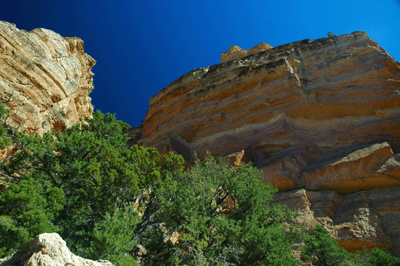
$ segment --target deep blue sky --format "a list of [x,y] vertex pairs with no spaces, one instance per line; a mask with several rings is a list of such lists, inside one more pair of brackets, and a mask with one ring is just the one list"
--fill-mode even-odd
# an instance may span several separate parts
[[78,36],[85,41],[85,52],[98,61],[93,69],[95,89],[91,95],[93,104],[104,113],[116,113],[117,118],[122,120],[133,126],[138,126],[144,118],[149,106],[149,99],[180,76],[196,68],[208,66],[219,63],[221,53],[227,51],[230,46],[237,45],[244,49],[250,48],[263,41],[275,46],[304,39],[315,39],[326,37],[329,31],[337,35],[346,34],[356,31],[364,31],[390,53],[396,61],[400,61],[400,0],[323,0],[313,1],[301,0],[285,1],[255,0],[251,1],[235,0],[197,1],[187,0],[139,0],[78,0],[12,0],[0,6],[0,19],[16,24],[17,28],[30,31],[35,28],[48,28],[66,37]]

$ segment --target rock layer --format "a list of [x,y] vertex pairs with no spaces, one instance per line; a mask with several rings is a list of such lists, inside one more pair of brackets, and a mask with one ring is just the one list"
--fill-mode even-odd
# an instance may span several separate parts
[[393,187],[391,188],[368,190],[346,195],[341,195],[334,190],[316,191],[310,191],[303,189],[289,191],[276,194],[274,202],[284,204],[290,208],[298,211],[300,215],[297,219],[298,222],[305,222],[308,226],[313,227],[319,224],[325,227],[328,231],[339,243],[343,247],[350,251],[355,251],[363,248],[364,246],[368,248],[377,247],[382,248],[388,251],[393,251],[393,255],[400,256],[400,202],[399,198],[400,192],[400,187]]
[[241,49],[239,46],[235,45],[230,47],[228,51],[223,53],[222,52],[220,64],[221,63],[229,61],[253,54],[273,48],[270,44],[267,44],[263,42],[250,49],[246,50]]
[[210,67],[194,70],[178,79],[150,99],[150,107],[143,123],[139,144],[156,147],[162,152],[173,151],[183,155],[187,161],[193,160],[194,151],[201,158],[209,151],[216,156],[225,156],[234,164],[251,161],[263,170],[264,182],[273,183],[279,190],[275,200],[299,211],[299,221],[305,222],[311,227],[322,224],[342,246],[351,251],[366,247],[381,247],[400,257],[400,151],[398,143],[400,139],[400,64],[364,32],[355,32],[347,35],[336,36],[314,40],[304,40],[273,48],[265,47],[258,51],[243,50],[235,46],[222,55],[221,63]]
[[52,129],[62,129],[78,122],[79,118],[92,117],[93,108],[91,104],[91,99],[88,95],[93,88],[93,74],[91,70],[96,61],[84,52],[83,40],[76,37],[64,37],[50,30],[39,28],[29,32],[17,29],[15,25],[4,21],[0,21],[0,98],[12,111],[7,123],[11,126],[26,129],[29,134],[37,133],[41,134]]
[[0,263],[5,266],[18,265],[40,266],[41,265],[63,265],[86,266],[113,266],[113,264],[106,260],[94,261],[82,258],[71,253],[66,245],[65,241],[56,233],[45,233],[38,236],[22,248],[11,257],[4,259],[0,259]]
[[150,99],[150,106],[143,124],[142,139],[138,142],[148,146],[153,146],[162,151],[177,150],[172,143],[175,138],[184,149],[197,152],[200,157],[209,149],[213,155],[227,154],[246,148],[252,148],[266,157],[276,154],[288,147],[299,144],[313,143],[323,150],[338,146],[350,145],[354,140],[367,141],[385,134],[400,139],[400,94],[398,90],[400,86],[400,65],[390,57],[384,49],[362,32],[355,32],[351,34],[315,40],[305,40],[281,46],[227,62],[201,69],[196,69],[178,79]]

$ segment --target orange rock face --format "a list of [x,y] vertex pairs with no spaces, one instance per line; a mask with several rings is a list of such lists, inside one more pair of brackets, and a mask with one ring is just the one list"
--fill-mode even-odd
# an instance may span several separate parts
[[327,230],[339,243],[343,247],[350,251],[355,251],[361,249],[365,246],[368,248],[377,247],[383,248],[387,250],[393,250],[395,255],[399,256],[400,244],[399,237],[400,229],[399,225],[400,215],[400,204],[399,200],[400,190],[400,186],[391,188],[368,190],[346,195],[340,195],[335,190],[315,191],[309,191],[302,189],[279,193],[275,196],[274,203],[281,203],[299,212],[298,222],[303,222],[312,227],[318,224],[323,225]]
[[229,61],[253,54],[273,48],[272,46],[263,42],[250,49],[246,50],[241,49],[241,48],[236,45],[230,47],[229,50],[221,55],[221,59],[220,63],[221,63]]
[[363,32],[355,32],[347,35],[336,36],[314,40],[304,40],[273,48],[262,45],[256,49],[244,50],[234,46],[224,53],[220,64],[195,70],[181,77],[150,99],[150,106],[142,126],[139,144],[158,148],[162,152],[174,151],[184,156],[187,161],[193,160],[194,151],[200,159],[209,151],[216,156],[228,156],[233,162],[240,154],[240,161],[252,162],[263,170],[264,180],[278,187],[280,192],[276,196],[276,202],[284,203],[300,212],[299,219],[313,226],[322,224],[342,246],[352,251],[365,247],[382,247],[400,257],[400,145],[400,65],[382,48]]
[[4,21],[0,21],[0,98],[12,112],[7,122],[11,126],[26,129],[29,134],[37,133],[41,134],[52,129],[60,129],[79,122],[79,118],[92,117],[93,108],[91,104],[91,99],[88,95],[92,89],[93,78],[94,74],[90,71],[96,61],[84,52],[83,41],[77,37],[65,38],[54,32],[46,29],[35,29],[30,32],[17,29],[15,25]]
[[[334,147],[352,144],[355,140],[362,141],[371,140],[382,135],[388,135],[400,139],[400,92],[400,65],[396,62],[375,42],[362,32],[356,32],[351,34],[320,39],[315,41],[305,40],[281,46],[227,62],[201,69],[197,69],[184,75],[150,99],[150,106],[143,124],[142,139],[138,142],[148,146],[153,146],[162,151],[175,150],[180,153],[179,147],[184,146],[186,150],[195,151],[201,158],[208,149],[214,155],[228,154],[249,147],[267,157],[278,153],[288,147],[299,144],[312,143],[324,150]],[[174,144],[173,138],[180,138]]]

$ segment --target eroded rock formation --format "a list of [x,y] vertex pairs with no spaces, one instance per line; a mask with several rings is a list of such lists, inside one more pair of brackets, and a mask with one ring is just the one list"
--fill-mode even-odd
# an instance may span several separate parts
[[149,146],[158,147],[162,152],[175,149],[171,139],[175,138],[179,145],[203,155],[209,150],[216,155],[226,154],[245,148],[251,148],[264,157],[269,157],[297,144],[314,144],[323,150],[338,146],[343,146],[358,141],[371,140],[383,135],[400,138],[400,122],[399,64],[390,57],[384,49],[362,32],[356,32],[352,34],[314,40],[305,40],[281,46],[238,59],[193,71],[184,75],[150,99],[150,107],[144,120],[142,137],[139,142]]
[[70,252],[64,240],[56,233],[45,233],[38,236],[10,257],[0,260],[1,265],[5,266],[20,265],[34,266],[47,265],[62,265],[85,266],[114,266],[111,262],[105,260],[95,261],[90,260],[79,257]]
[[250,55],[273,48],[270,44],[267,44],[263,42],[250,49],[246,50],[244,50],[238,46],[237,45],[231,46],[227,52],[222,53],[220,63],[221,63],[229,61],[240,58],[245,56]]
[[267,47],[253,53],[233,47],[223,55],[221,63],[210,67],[194,70],[184,75],[150,99],[150,106],[142,126],[141,145],[157,147],[161,152],[174,151],[184,156],[187,161],[193,160],[194,151],[201,158],[209,151],[217,157],[237,153],[233,158],[253,163],[263,170],[264,180],[278,187],[280,192],[276,196],[276,200],[300,211],[302,220],[312,226],[323,224],[344,248],[354,251],[364,246],[371,247],[378,246],[392,251],[400,257],[400,156],[398,142],[400,138],[400,64],[364,32],[355,32],[350,34],[313,40],[304,40],[273,48]]
[[79,122],[79,118],[92,117],[93,108],[91,104],[91,99],[88,95],[93,88],[93,74],[91,70],[96,61],[84,52],[83,41],[79,38],[64,37],[50,30],[40,28],[30,31],[20,30],[13,24],[0,20],[0,100],[6,102],[6,106],[12,110],[10,117],[7,121],[10,126],[26,129],[29,134],[37,133],[41,134],[52,129],[61,129]]

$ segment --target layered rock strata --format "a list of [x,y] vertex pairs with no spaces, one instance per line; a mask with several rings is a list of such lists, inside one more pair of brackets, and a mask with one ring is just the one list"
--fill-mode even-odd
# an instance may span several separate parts
[[64,240],[56,233],[45,233],[38,236],[14,254],[8,258],[0,259],[0,263],[2,266],[23,265],[35,266],[48,265],[62,265],[85,266],[114,266],[111,262],[105,260],[95,261],[90,260],[79,257],[70,252]]
[[88,95],[93,88],[93,74],[91,70],[96,61],[84,52],[84,45],[82,39],[75,37],[64,37],[50,30],[40,28],[30,31],[20,30],[13,24],[0,20],[0,100],[5,102],[6,106],[12,110],[6,122],[12,127],[17,127],[21,130],[26,129],[29,134],[37,133],[41,134],[52,129],[62,129],[78,122],[79,118],[92,117],[93,108],[91,104],[91,99]]
[[210,67],[195,70],[181,77],[150,99],[150,106],[142,126],[142,134],[138,144],[156,147],[162,152],[174,151],[184,156],[187,161],[193,160],[194,151],[201,158],[209,151],[216,156],[230,156],[233,165],[239,161],[252,162],[263,171],[264,181],[271,183],[279,189],[275,202],[283,203],[300,212],[300,220],[312,226],[322,224],[342,246],[351,251],[359,249],[363,246],[371,247],[378,246],[400,256],[400,151],[398,143],[400,139],[400,64],[364,32],[355,32],[350,34],[313,40],[304,40],[273,48],[269,47],[253,53],[234,47],[223,54],[221,63]]
[[371,140],[382,135],[388,135],[400,139],[400,92],[400,66],[384,49],[362,32],[355,32],[351,34],[315,40],[305,40],[277,47],[251,55],[205,68],[194,70],[182,76],[150,99],[150,106],[143,124],[142,139],[138,142],[148,146],[153,146],[162,151],[176,150],[196,151],[200,157],[208,150],[215,155],[226,154],[246,148],[251,148],[264,157],[274,155],[288,147],[300,144],[313,143],[323,150],[338,146],[348,145],[356,141]]
[[322,225],[339,243],[339,245],[350,251],[354,251],[359,250],[365,247],[369,248],[378,247],[390,252],[396,256],[400,257],[400,202],[399,198],[400,192],[400,187],[366,190],[346,195],[342,195],[333,190],[312,191],[301,189],[278,193],[275,196],[274,203],[284,204],[300,213],[297,222],[306,224],[311,227],[318,225]]

